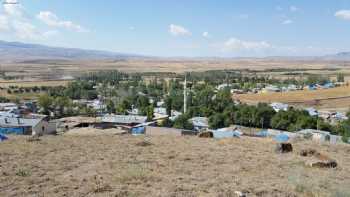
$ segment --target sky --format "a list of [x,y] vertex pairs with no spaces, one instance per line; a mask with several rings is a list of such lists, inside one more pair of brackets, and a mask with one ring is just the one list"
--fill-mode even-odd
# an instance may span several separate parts
[[42,44],[54,46],[102,50],[143,55],[171,57],[183,56],[188,57],[244,57],[283,56],[304,56],[323,55],[346,51],[350,51],[350,0],[214,0],[91,0],[2,0],[0,11],[0,40]]

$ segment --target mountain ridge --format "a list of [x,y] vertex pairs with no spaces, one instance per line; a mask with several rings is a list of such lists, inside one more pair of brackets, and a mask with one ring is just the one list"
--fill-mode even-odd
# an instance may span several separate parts
[[[15,62],[27,61],[40,60],[105,60],[109,59],[111,60],[120,59],[143,58],[149,57],[151,56],[146,56],[134,54],[122,53],[99,50],[86,49],[74,48],[58,47],[50,46],[39,44],[35,44],[19,42],[11,42],[0,40],[0,61]],[[266,59],[275,59],[298,60],[318,60],[345,61],[350,61],[350,52],[338,52],[340,53],[321,56],[281,56],[253,57],[249,58]],[[227,59],[238,59],[243,57],[232,57]],[[195,57],[188,57],[185,59],[198,59]],[[216,57],[219,59],[226,59],[228,58],[222,58]],[[210,57],[201,57],[205,59]],[[175,57],[167,57],[171,59]]]
[[0,60],[5,61],[13,61],[36,60],[46,60],[50,59],[67,60],[71,60],[92,59],[96,60],[105,59],[116,59],[131,58],[142,57],[141,55],[129,54],[125,53],[121,53],[99,50],[81,49],[77,48],[55,47],[38,44],[33,44],[18,42],[9,42],[0,40]]

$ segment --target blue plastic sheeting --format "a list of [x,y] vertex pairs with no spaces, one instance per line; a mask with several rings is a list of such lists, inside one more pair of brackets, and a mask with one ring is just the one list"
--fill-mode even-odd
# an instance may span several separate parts
[[132,128],[131,131],[132,135],[141,135],[145,134],[145,127],[135,127],[137,128]]
[[278,134],[274,139],[278,142],[287,142],[289,140],[289,136],[285,134],[281,133],[282,134]]
[[269,135],[267,130],[261,130],[263,131],[259,131],[257,134],[258,137],[268,137]]
[[0,134],[0,142],[7,140],[8,140],[8,137],[4,135]]
[[215,130],[217,131],[213,131],[214,138],[219,139],[228,138],[239,137],[243,134],[241,132],[236,130],[234,131],[225,131]]
[[14,127],[11,127],[7,128],[0,128],[0,134],[10,134],[23,135],[24,133],[24,128]]

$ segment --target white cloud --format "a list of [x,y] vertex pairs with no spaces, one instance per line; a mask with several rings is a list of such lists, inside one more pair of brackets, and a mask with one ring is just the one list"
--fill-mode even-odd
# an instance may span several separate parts
[[211,47],[221,50],[221,54],[227,57],[237,56],[246,57],[255,57],[278,56],[305,56],[320,55],[331,54],[339,51],[333,48],[328,48],[313,46],[291,46],[275,45],[270,43],[266,41],[250,41],[242,40],[232,37],[225,42],[213,44]]
[[203,31],[202,36],[206,38],[210,38],[211,37],[209,33],[210,32],[204,32]]
[[289,19],[285,20],[281,23],[284,25],[286,25],[294,23],[294,21]]
[[299,11],[299,8],[295,6],[290,6],[290,8],[289,8],[291,12],[294,12]]
[[24,8],[23,8],[21,4],[20,4],[15,0],[7,0],[7,1],[3,3],[3,7],[4,11],[5,14],[12,17],[23,18],[25,14]]
[[134,31],[135,29],[135,27],[134,26],[130,26],[129,29],[129,30]]
[[0,15],[0,32],[5,31],[9,31],[10,29],[8,18],[6,16]]
[[257,42],[253,41],[248,41],[240,40],[236,38],[231,38],[225,42],[224,45],[223,50],[226,51],[255,51],[267,49],[272,48],[272,46],[268,43],[264,41]]
[[11,33],[15,36],[21,39],[37,39],[41,36],[34,25],[29,22],[30,21],[25,12],[25,9],[15,0],[7,0],[3,5],[4,15],[0,17],[0,24],[1,28],[3,31],[7,31]]
[[192,34],[191,32],[184,27],[183,26],[171,24],[170,26],[169,24],[169,33],[173,35],[174,36],[191,36]]
[[88,30],[79,25],[72,22],[73,21],[68,21],[60,20],[57,15],[49,11],[41,11],[37,16],[37,18],[49,26],[54,27],[60,27],[64,28],[78,32],[88,32]]
[[335,17],[339,18],[340,19],[346,20],[350,20],[350,10],[340,10],[335,13]]
[[13,21],[13,29],[15,30],[15,34],[18,38],[23,39],[38,39],[40,38],[40,34],[37,30],[35,26],[27,22],[21,21]]
[[3,15],[0,15],[0,31],[5,32],[9,34],[14,37],[25,40],[41,40],[46,39],[54,35],[54,31],[50,30],[45,32],[40,30],[35,26],[33,22],[34,22],[32,17],[26,13],[25,8],[15,0],[6,0],[2,5],[3,11]]

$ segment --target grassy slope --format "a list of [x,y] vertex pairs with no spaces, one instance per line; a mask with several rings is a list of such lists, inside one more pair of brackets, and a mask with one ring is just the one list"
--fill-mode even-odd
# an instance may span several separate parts
[[95,136],[91,137],[73,136],[59,136],[55,137],[45,137],[39,142],[28,142],[21,136],[0,144],[0,196],[83,196],[87,195],[94,196],[235,196],[234,191],[249,191],[251,196],[331,196],[336,193],[348,196],[350,191],[348,187],[350,183],[350,147],[345,145],[335,146],[320,145],[301,142],[293,144],[297,152],[306,147],[314,147],[331,156],[339,162],[340,168],[330,170],[312,169],[304,166],[304,158],[299,157],[297,153],[282,155],[273,153],[275,143],[267,139],[255,139],[249,138],[220,140],[202,139],[194,137],[152,137],[148,139],[153,145],[144,147],[135,145],[145,139],[143,137],[121,136]]

